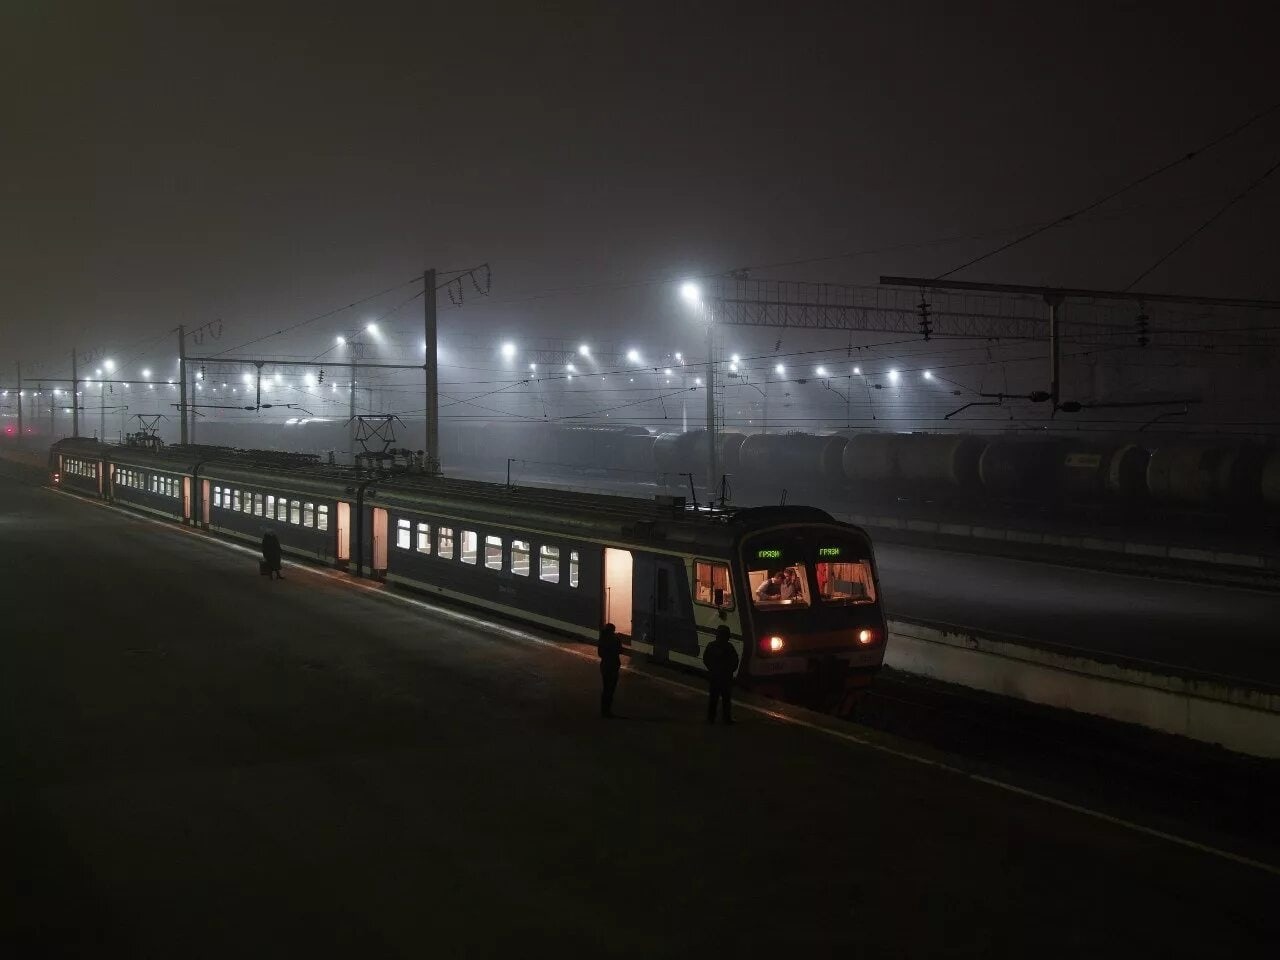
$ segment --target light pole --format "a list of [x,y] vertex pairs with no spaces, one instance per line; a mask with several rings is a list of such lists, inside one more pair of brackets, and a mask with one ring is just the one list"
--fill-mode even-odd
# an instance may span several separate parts
[[706,405],[706,427],[708,450],[708,487],[710,500],[714,502],[715,492],[718,476],[715,415],[715,376],[714,331],[713,318],[701,297],[701,292],[697,285],[691,282],[685,282],[681,288],[681,295],[686,301],[701,311],[706,324],[707,344]]

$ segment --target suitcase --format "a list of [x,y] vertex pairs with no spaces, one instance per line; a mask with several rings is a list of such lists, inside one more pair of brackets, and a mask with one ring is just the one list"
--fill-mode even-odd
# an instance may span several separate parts
[[269,576],[271,572],[270,568],[265,560],[259,560],[259,570],[261,575],[265,576]]

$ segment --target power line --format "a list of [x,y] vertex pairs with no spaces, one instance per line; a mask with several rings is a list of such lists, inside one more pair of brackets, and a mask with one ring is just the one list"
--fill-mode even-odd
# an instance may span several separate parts
[[1255,114],[1247,120],[1195,150],[1177,158],[1113,191],[1085,206],[1036,228],[994,249],[933,278],[939,281],[1024,242],[1054,227],[1078,217],[1188,161],[1233,137],[1260,120],[1280,109],[1280,101]]
[[308,318],[271,333],[237,345],[211,355],[208,359],[224,356],[226,354],[291,331],[337,314],[387,294],[408,285],[423,280],[420,275],[407,281],[399,283],[385,289],[342,306]]
[[1143,279],[1180,250],[1229,210],[1233,206],[1269,178],[1280,166],[1280,159],[1245,188],[1230,199],[1205,221],[1122,289],[1127,291]]

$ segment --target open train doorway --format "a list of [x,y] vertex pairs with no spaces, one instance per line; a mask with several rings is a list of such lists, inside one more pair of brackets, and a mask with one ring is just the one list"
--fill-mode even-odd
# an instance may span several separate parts
[[633,557],[629,551],[606,547],[604,554],[604,623],[613,623],[619,635],[628,636],[632,635],[633,591]]
[[388,511],[382,508],[374,508],[372,512],[372,570],[375,576],[382,576],[388,568]]
[[337,505],[337,532],[336,558],[339,564],[346,566],[350,559],[350,531],[351,509],[350,503],[339,501]]

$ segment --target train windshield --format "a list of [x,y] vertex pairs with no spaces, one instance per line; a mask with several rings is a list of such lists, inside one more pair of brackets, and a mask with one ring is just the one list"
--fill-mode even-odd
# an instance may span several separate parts
[[807,608],[820,606],[872,604],[876,602],[875,580],[867,549],[855,538],[817,531],[817,537],[809,533],[747,544],[746,553],[748,581],[754,606],[759,609]]
[[811,604],[806,565],[802,561],[778,566],[765,566],[748,570],[748,577],[755,605],[760,608],[789,607],[807,607]]

